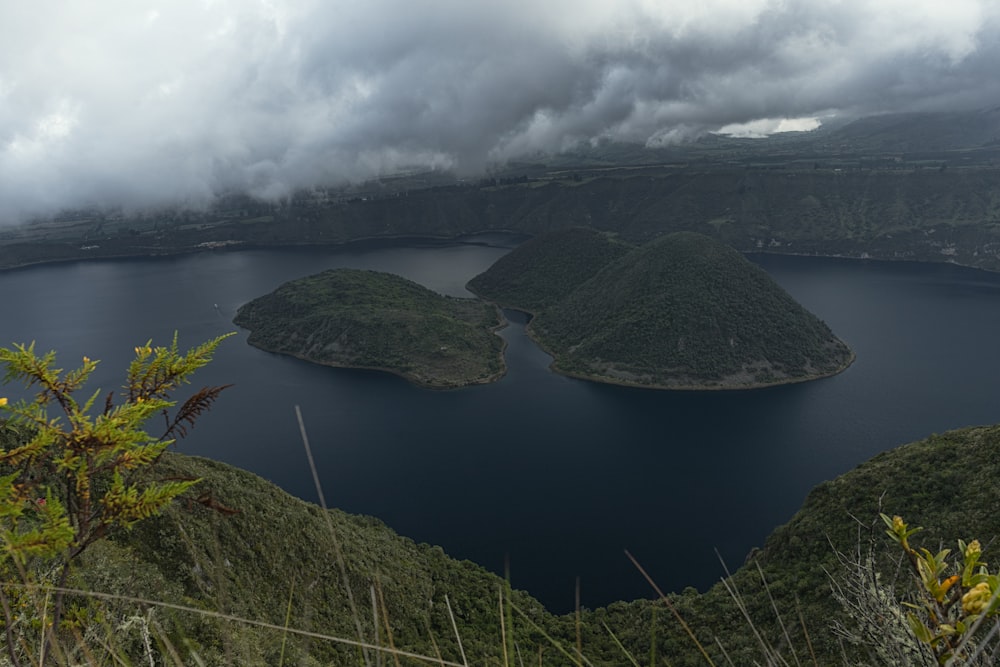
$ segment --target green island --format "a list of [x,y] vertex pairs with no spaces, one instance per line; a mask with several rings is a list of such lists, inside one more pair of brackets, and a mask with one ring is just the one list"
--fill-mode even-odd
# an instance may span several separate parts
[[252,331],[247,342],[267,351],[290,355],[315,363],[332,366],[382,370],[398,374],[416,384],[431,388],[451,388],[494,381],[505,373],[502,339],[494,333],[504,323],[497,309],[478,300],[445,297],[404,278],[386,273],[349,269],[335,269],[285,283],[277,289],[240,307],[233,322]]
[[733,249],[700,233],[682,232],[664,235],[639,247],[630,246],[609,235],[587,229],[575,229],[539,237],[510,253],[469,283],[469,288],[484,298],[535,314],[528,331],[555,358],[551,368],[564,374],[596,381],[647,387],[679,389],[739,389],[803,381],[828,376],[844,370],[854,359],[852,351],[820,320],[806,310],[765,273]]

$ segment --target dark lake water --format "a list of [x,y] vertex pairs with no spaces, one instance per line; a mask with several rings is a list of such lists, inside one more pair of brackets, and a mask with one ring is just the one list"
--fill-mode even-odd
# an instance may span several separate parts
[[[509,374],[497,384],[447,392],[418,389],[388,374],[325,368],[259,351],[245,344],[245,332],[223,344],[214,363],[195,378],[195,385],[235,383],[179,449],[248,468],[305,499],[316,499],[294,416],[294,405],[302,407],[328,502],[350,512],[376,515],[406,537],[441,545],[452,557],[471,559],[499,573],[509,558],[514,586],[530,591],[557,612],[572,608],[575,577],[581,577],[583,603],[590,607],[652,594],[622,553],[628,547],[666,590],[709,586],[723,574],[714,549],[733,567],[794,513],[812,486],[846,471],[880,451],[953,427],[1000,421],[1000,276],[943,265],[892,264],[762,255],[752,258],[855,349],[858,361],[842,375],[816,382],[745,392],[661,392],[599,385],[561,377],[547,371],[548,357],[529,342],[520,322],[507,328]],[[118,387],[133,348],[149,339],[166,344],[177,329],[183,347],[235,329],[230,320],[240,305],[288,280],[332,267],[351,266],[396,272],[446,294],[463,295],[465,282],[510,249],[512,239],[476,236],[476,244],[402,243],[315,250],[262,250],[34,267],[0,274],[3,303],[0,343],[36,340],[40,349],[58,349],[63,366],[74,366],[83,355],[103,360],[93,386]]]

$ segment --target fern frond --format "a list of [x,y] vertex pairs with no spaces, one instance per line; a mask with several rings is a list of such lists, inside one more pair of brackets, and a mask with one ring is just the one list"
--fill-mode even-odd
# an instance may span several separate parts
[[231,384],[212,387],[204,387],[185,401],[172,420],[168,421],[167,427],[160,440],[185,437],[190,429],[194,427],[196,420],[204,413],[210,409],[222,391],[232,386]]

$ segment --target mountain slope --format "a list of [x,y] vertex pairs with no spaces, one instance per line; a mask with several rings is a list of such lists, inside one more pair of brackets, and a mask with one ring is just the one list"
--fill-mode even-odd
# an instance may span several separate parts
[[576,229],[542,235],[516,249],[471,281],[469,287],[485,298],[537,314],[528,330],[555,357],[554,370],[597,381],[666,388],[743,388],[810,379],[842,371],[854,358],[849,349],[820,321],[791,298],[768,275],[731,248],[700,234],[685,232],[666,235],[637,248],[591,229]]
[[[276,631],[195,614],[153,609],[177,647],[194,650],[209,664],[276,665],[284,627],[352,639],[358,637],[336,555],[339,548],[360,614],[363,639],[388,645],[384,618],[388,618],[396,647],[459,663],[464,649],[470,664],[503,664],[498,599],[502,581],[473,563],[450,560],[440,549],[401,538],[375,519],[330,511],[330,525],[320,508],[295,498],[253,474],[207,459],[170,454],[161,459],[158,475],[203,480],[162,516],[150,519],[89,550],[72,584],[95,591],[155,599],[275,624]],[[783,633],[774,619],[774,607],[783,614],[790,642],[780,649],[790,664],[793,649],[803,664],[812,664],[811,650],[820,664],[842,664],[840,642],[829,626],[835,620],[851,627],[854,621],[830,595],[831,581],[843,582],[858,573],[843,568],[834,551],[875,548],[877,570],[890,582],[897,567],[898,549],[885,537],[875,515],[882,510],[928,528],[914,542],[919,545],[953,547],[956,539],[978,538],[984,546],[984,557],[995,571],[1000,532],[1000,490],[993,481],[1000,475],[1000,425],[953,431],[888,451],[810,492],[801,509],[735,572],[733,581],[741,591],[755,625],[777,645]],[[673,666],[706,664],[667,609],[647,599],[582,612],[581,633],[584,653],[595,666],[628,664],[607,629],[644,665],[652,641]],[[751,630],[720,584],[701,596],[691,588],[671,599],[718,664],[727,664],[714,642],[716,636],[736,665],[762,659]],[[285,664],[362,664],[356,649],[316,638],[288,635]],[[569,647],[576,641],[573,617],[554,617],[525,595],[514,591],[513,600],[533,624]],[[514,623],[519,652],[533,656],[543,653],[545,665],[573,665],[519,614]],[[121,600],[107,614],[135,615],[136,604]],[[379,640],[372,634],[372,585],[380,620]],[[444,599],[447,594],[463,644],[460,650]],[[852,664],[870,664],[862,651]],[[768,582],[769,593],[762,588],[758,566]],[[404,659],[402,665],[428,664]]]
[[[911,542],[935,552],[943,548],[956,549],[958,539],[980,539],[991,572],[996,572],[1000,550],[1000,489],[994,481],[1000,476],[1000,425],[960,429],[936,435],[883,452],[849,472],[815,487],[789,522],[776,528],[759,551],[755,549],[735,572],[731,583],[740,591],[755,626],[779,651],[788,664],[853,665],[896,665],[909,663],[878,660],[872,642],[855,645],[833,630],[836,622],[851,633],[858,631],[860,617],[846,612],[831,590],[864,576],[898,588],[895,599],[905,599],[914,579],[901,565],[901,549],[886,536],[878,512],[902,515],[911,525],[925,527]],[[767,664],[746,619],[736,608],[722,584],[700,595],[691,588],[672,600],[717,664]],[[674,667],[696,667],[707,663],[665,607],[642,600],[597,609],[584,615],[585,628],[596,637],[605,622],[637,656],[648,655],[653,618],[658,655],[667,656]],[[893,649],[891,637],[910,632],[902,615],[892,625],[894,598],[882,600],[885,607],[874,639]],[[870,552],[875,558],[863,571],[848,563]],[[590,657],[613,664],[614,653],[599,653]],[[731,663],[717,649],[715,637],[724,645]],[[776,620],[775,609],[781,614],[784,630]],[[714,528],[721,533],[727,529],[723,522]],[[931,658],[918,664],[936,664]],[[846,565],[836,552],[847,556]]]
[[555,369],[596,379],[666,387],[726,387],[757,386],[818,377],[838,372],[853,360],[849,349],[831,333],[828,327],[791,298],[767,274],[732,249],[702,235],[681,232],[654,240],[602,269],[558,304],[542,313],[531,326],[540,341],[556,354]]
[[[472,664],[491,664],[500,659],[498,596],[504,582],[474,563],[450,559],[441,549],[398,536],[377,519],[330,510],[328,518],[318,506],[299,500],[249,472],[207,459],[171,454],[160,461],[159,474],[173,478],[200,478],[197,488],[164,515],[147,520],[90,553],[81,572],[89,589],[158,599],[304,631],[354,640],[359,639],[349,594],[357,604],[362,642],[389,646],[388,622],[392,635],[391,642],[400,649],[461,663],[463,650]],[[182,646],[194,646],[207,664],[276,665],[283,633],[193,614],[173,614],[163,620]],[[284,664],[362,664],[357,648],[321,639],[289,635]],[[554,618],[526,594],[514,592],[514,604],[552,631]],[[526,648],[535,641],[523,622],[513,632]],[[447,608],[450,603],[461,640],[460,646]],[[377,636],[373,629],[375,608],[379,617]],[[337,561],[343,557],[347,586]],[[404,665],[429,664],[403,659]],[[393,664],[385,654],[378,664]]]
[[501,305],[506,305],[530,312],[538,312],[559,302],[603,267],[630,252],[635,247],[618,240],[609,234],[590,228],[574,227],[534,237],[499,259],[486,271],[471,279],[466,287],[476,294]]

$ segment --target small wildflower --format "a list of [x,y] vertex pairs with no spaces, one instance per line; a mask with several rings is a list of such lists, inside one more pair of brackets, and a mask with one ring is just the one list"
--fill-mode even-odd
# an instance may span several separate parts
[[900,516],[897,515],[892,518],[892,528],[895,532],[900,533],[906,531],[906,525],[903,520]]
[[968,614],[979,614],[986,608],[992,596],[988,582],[981,582],[966,593],[962,598],[962,608]]
[[6,406],[8,403],[8,399],[5,397],[0,397],[0,407]]
[[968,544],[964,556],[968,559],[981,554],[981,546],[979,540],[974,540]]

